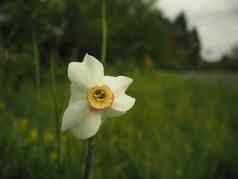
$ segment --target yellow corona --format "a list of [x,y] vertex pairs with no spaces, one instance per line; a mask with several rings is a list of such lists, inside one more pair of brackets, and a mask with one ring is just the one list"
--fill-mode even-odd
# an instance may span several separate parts
[[87,97],[88,102],[90,107],[97,110],[101,110],[109,108],[112,104],[114,99],[114,96],[111,90],[108,86],[104,85],[100,86],[96,86],[88,90]]

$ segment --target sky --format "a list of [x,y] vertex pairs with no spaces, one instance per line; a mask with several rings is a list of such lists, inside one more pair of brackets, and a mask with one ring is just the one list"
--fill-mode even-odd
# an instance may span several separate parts
[[207,60],[214,61],[221,57],[225,53],[229,52],[234,45],[238,44],[238,0],[195,0],[197,1],[189,0],[158,0],[158,4],[159,8],[163,11],[165,15],[171,19],[174,19],[179,12],[183,11],[186,13],[190,27],[197,27],[199,32],[202,44],[202,54]]

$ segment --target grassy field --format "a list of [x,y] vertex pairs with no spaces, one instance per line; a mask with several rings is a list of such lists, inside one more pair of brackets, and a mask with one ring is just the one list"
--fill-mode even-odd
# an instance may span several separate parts
[[[234,79],[229,83],[230,78],[226,78],[222,75],[217,74],[217,78],[209,78],[209,75],[200,79],[193,75],[183,75],[170,72],[159,72],[135,71],[124,74],[132,77],[136,80],[127,93],[137,98],[136,106],[128,113],[120,118],[110,119],[104,123],[96,139],[95,157],[92,178],[97,179],[206,179],[233,179],[238,178],[238,146],[237,142],[238,126],[238,114],[237,110],[238,102],[238,89],[234,85]],[[0,137],[0,178],[7,178],[62,179],[76,179],[82,178],[85,142],[79,141],[69,134],[61,134],[61,156],[59,156],[55,131],[56,120],[55,109],[61,117],[69,96],[69,83],[65,75],[67,71],[56,73],[56,84],[54,94],[52,90],[49,75],[44,74],[41,80],[40,97],[31,78],[23,78],[17,86],[10,83],[2,84],[0,98],[0,124],[1,128]],[[113,73],[119,75],[118,70]]]

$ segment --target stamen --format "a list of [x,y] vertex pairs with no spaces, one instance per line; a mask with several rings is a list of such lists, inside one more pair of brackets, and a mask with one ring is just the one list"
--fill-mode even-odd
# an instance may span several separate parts
[[102,86],[96,86],[88,90],[88,92],[87,99],[90,106],[94,109],[100,110],[108,108],[112,105],[114,98],[114,96],[111,90],[108,86],[104,85]]
[[104,100],[106,96],[105,95],[105,91],[101,89],[100,90],[96,90],[94,96],[95,99],[98,100]]

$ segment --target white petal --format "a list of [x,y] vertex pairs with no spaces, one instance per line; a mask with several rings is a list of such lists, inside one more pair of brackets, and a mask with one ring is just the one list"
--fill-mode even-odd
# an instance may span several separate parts
[[114,102],[110,109],[109,109],[104,113],[106,117],[117,117],[125,113],[133,107],[135,103],[136,99],[127,95],[123,93],[123,94],[120,95],[116,97]]
[[104,72],[104,68],[101,62],[99,61],[94,57],[90,55],[86,54],[84,58],[83,62],[87,67],[89,70],[89,72],[91,76],[92,83],[93,83],[91,87],[94,87],[94,84],[102,83],[103,82]]
[[70,104],[65,111],[63,115],[63,118],[61,128],[62,131],[65,131],[70,129],[81,122],[87,115],[89,110],[88,109],[88,103],[87,105],[86,101],[78,101],[78,102]]
[[71,104],[81,100],[85,100],[86,98],[86,93],[87,93],[86,89],[81,87],[74,83],[72,83],[71,86],[71,94],[69,102],[69,104]]
[[83,63],[77,62],[71,62],[68,66],[68,76],[72,83],[76,83],[77,85],[81,87],[88,88],[88,87],[90,83],[89,79],[90,79],[89,73],[88,70]]
[[87,54],[86,54],[84,58],[82,63],[78,62],[71,62],[68,67],[68,76],[71,81],[75,83],[79,86],[81,87],[89,88],[101,83],[103,81],[104,73],[104,69],[102,63],[101,63],[94,57]]
[[115,77],[111,76],[104,76],[104,83],[109,87],[110,87],[114,94],[115,95],[119,95],[125,92],[129,86],[133,81],[134,80],[128,77],[122,76]]
[[94,136],[96,134],[100,127],[102,122],[101,117],[101,113],[94,112],[90,112],[87,116],[87,117],[84,118],[80,124],[71,129],[71,132],[78,138],[82,140],[84,140]]

